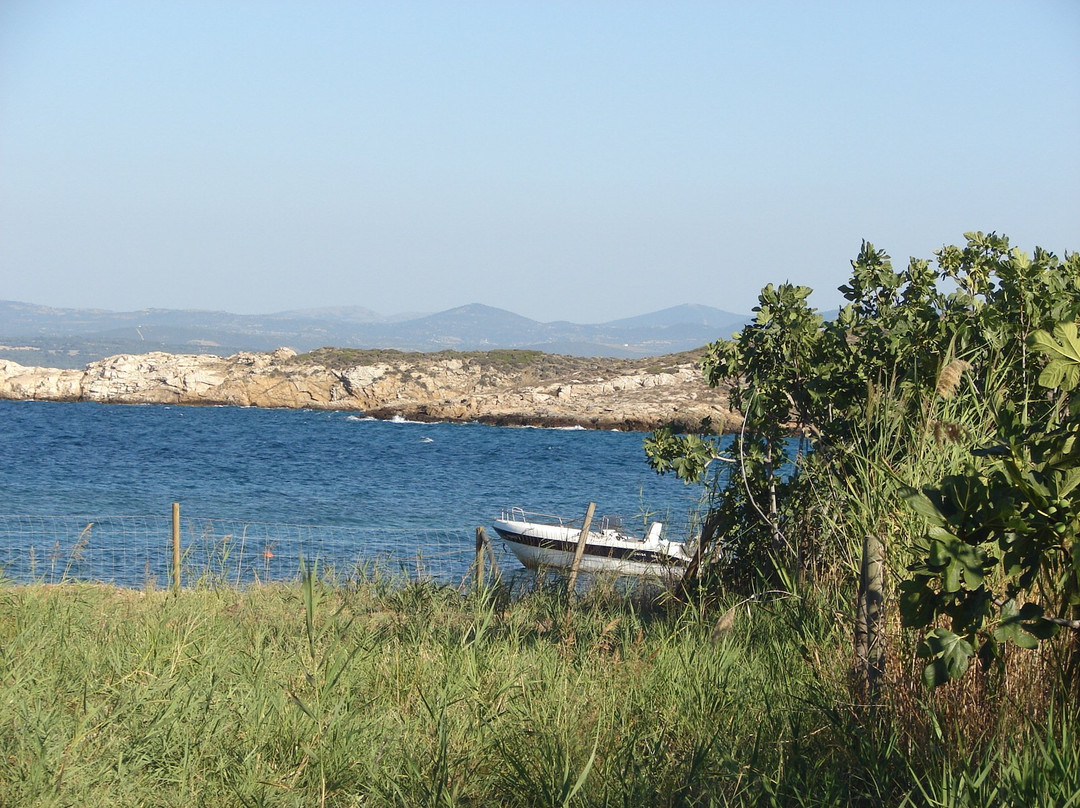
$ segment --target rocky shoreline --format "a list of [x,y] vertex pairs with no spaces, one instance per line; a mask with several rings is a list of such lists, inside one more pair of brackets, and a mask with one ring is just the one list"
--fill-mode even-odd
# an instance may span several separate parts
[[393,417],[429,421],[473,421],[501,425],[576,426],[599,429],[651,430],[669,423],[695,431],[707,417],[718,430],[736,429],[738,419],[728,410],[726,391],[707,387],[692,353],[642,360],[585,360],[521,351],[495,351],[487,353],[404,354],[392,351],[320,351],[299,356],[289,348],[267,353],[240,353],[230,356],[156,353],[115,356],[91,363],[81,370],[31,367],[0,359],[0,400],[85,401],[120,404],[221,405],[354,411],[385,420]]

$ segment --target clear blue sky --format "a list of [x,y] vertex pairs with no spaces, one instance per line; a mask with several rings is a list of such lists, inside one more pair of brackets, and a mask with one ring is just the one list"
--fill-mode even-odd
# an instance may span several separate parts
[[1070,0],[1030,2],[532,2],[363,2],[4,0],[0,5],[0,298],[64,307],[216,309],[244,313],[339,305],[363,306],[384,314],[437,311],[478,301],[543,321],[601,322],[691,301],[748,313],[764,283],[789,280],[814,287],[814,304],[831,309],[863,238],[887,250],[900,265],[961,239],[966,230],[998,231],[1026,250],[1080,251],[1080,3]]

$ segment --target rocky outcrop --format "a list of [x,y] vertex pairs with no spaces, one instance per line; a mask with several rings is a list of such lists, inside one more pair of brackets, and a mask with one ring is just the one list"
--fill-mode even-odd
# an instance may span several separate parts
[[330,366],[283,348],[269,354],[241,353],[225,358],[212,355],[179,355],[160,353],[115,356],[87,365],[83,371],[28,367],[0,359],[0,398],[22,400],[79,401],[335,409],[363,412],[376,418],[402,417],[419,420],[483,421],[487,423],[634,429],[652,429],[669,422],[696,429],[704,418],[711,418],[715,427],[735,426],[723,392],[706,386],[694,361],[685,358],[653,368],[637,363],[596,361],[591,367],[550,368],[541,373],[527,361],[518,366],[481,354],[444,355],[396,354],[345,366]]

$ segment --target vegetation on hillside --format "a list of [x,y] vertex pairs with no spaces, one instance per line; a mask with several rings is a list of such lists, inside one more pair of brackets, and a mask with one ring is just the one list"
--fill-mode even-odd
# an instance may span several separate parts
[[534,350],[508,349],[476,351],[405,352],[392,349],[360,349],[325,347],[296,357],[296,362],[321,365],[336,370],[346,370],[351,367],[372,365],[380,363],[408,363],[422,367],[438,362],[454,359],[485,372],[493,371],[510,375],[525,376],[538,382],[552,381],[583,374],[604,376],[634,373],[655,373],[678,366],[699,361],[705,349],[658,357],[624,359],[600,357],[584,357],[546,353]]

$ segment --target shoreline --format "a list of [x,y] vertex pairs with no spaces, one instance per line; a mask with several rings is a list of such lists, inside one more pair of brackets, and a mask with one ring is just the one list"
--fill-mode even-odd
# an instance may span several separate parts
[[697,432],[706,418],[726,433],[737,428],[738,419],[726,408],[726,391],[707,387],[693,358],[683,355],[640,361],[583,360],[549,355],[518,362],[506,361],[506,353],[365,356],[362,362],[327,362],[320,352],[299,357],[287,347],[264,354],[241,353],[230,356],[155,353],[109,357],[77,370],[23,366],[9,360],[0,360],[0,399],[19,401],[93,402],[111,404],[156,404],[330,410],[358,413],[380,420],[400,418],[422,422],[476,422],[499,426],[525,426],[649,432],[666,425]]

